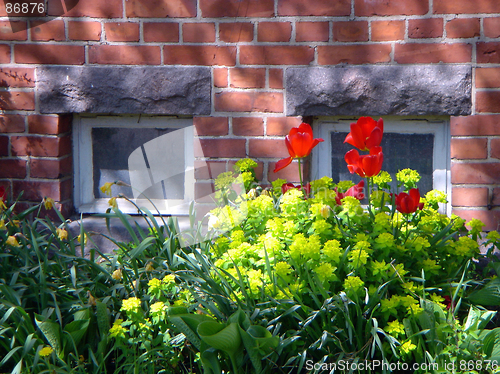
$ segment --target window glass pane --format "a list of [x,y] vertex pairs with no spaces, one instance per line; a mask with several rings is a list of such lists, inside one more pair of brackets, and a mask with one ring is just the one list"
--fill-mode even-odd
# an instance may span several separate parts
[[[122,193],[129,198],[170,199],[184,199],[184,193],[185,177],[183,172],[179,173],[178,170],[185,170],[183,131],[174,134],[175,128],[128,128],[94,127],[92,131],[92,149],[94,192],[95,198],[107,198],[100,190],[100,186],[107,182],[122,181],[130,185],[132,180],[129,171],[139,173],[144,180],[140,184],[145,187],[138,191],[129,187],[113,186],[113,196]],[[172,146],[166,146],[162,149],[158,147],[158,142],[151,141],[169,133],[177,139],[174,150]],[[135,157],[135,164],[143,165],[142,170],[131,170],[131,163],[129,159],[132,153]],[[176,173],[168,173],[169,168],[176,169]],[[131,183],[137,187],[137,181]],[[159,175],[168,176],[160,179]],[[159,168],[165,168],[163,170],[154,171]],[[141,160],[137,164],[137,159]]]
[[[433,189],[433,154],[434,134],[412,134],[384,133],[383,139],[381,145],[383,148],[384,160],[382,169],[390,173],[393,179],[392,188],[395,192],[397,185],[395,175],[400,169],[410,168],[418,171],[421,177],[418,187],[422,195]],[[362,179],[358,175],[349,173],[344,157],[345,153],[355,147],[344,142],[347,132],[341,133],[335,132],[331,132],[332,166],[332,179],[336,183],[342,180],[351,180],[357,183]],[[360,154],[366,154],[361,151]]]

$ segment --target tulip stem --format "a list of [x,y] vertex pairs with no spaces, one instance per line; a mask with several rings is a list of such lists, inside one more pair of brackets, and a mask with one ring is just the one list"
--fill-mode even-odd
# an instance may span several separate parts
[[298,158],[298,166],[299,178],[301,189],[301,190],[304,194],[305,197],[305,192],[303,186],[302,174],[301,169],[301,158]]

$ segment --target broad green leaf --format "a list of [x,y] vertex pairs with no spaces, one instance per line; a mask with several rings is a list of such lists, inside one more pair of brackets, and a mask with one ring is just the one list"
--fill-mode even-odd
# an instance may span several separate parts
[[227,353],[231,356],[240,349],[241,343],[241,338],[239,333],[238,324],[232,323],[226,326],[223,324],[216,322],[203,322],[198,327],[197,331],[202,340],[210,346],[223,351]]
[[56,352],[57,356],[61,353],[61,332],[59,324],[48,320],[42,321],[43,316],[37,315],[35,317],[35,321],[38,327],[42,332],[45,337],[51,346]]

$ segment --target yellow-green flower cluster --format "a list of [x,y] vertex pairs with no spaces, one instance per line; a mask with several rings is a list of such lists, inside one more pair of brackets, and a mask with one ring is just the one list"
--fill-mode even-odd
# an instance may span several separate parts
[[406,334],[405,333],[404,325],[400,322],[397,320],[395,320],[388,323],[384,330],[390,334],[395,337],[402,335]]
[[319,260],[321,252],[320,253],[321,243],[319,235],[313,235],[307,238],[301,233],[294,235],[294,240],[290,247],[290,254],[294,259],[300,263],[307,261],[308,259]]
[[127,333],[127,329],[122,326],[123,321],[122,319],[118,319],[114,321],[113,325],[110,329],[109,331],[110,337],[119,338],[125,338],[125,334]]
[[330,263],[326,262],[315,268],[314,270],[321,282],[330,281],[337,281],[338,279],[336,275],[335,276],[335,272],[337,268],[331,265]]
[[335,239],[334,239],[327,241],[324,245],[322,249],[322,253],[326,256],[327,260],[328,260],[334,263],[338,263],[343,254],[343,250],[339,241]]
[[356,293],[361,290],[364,286],[364,282],[357,276],[349,276],[344,280],[343,287],[347,294],[354,293]]
[[404,183],[407,188],[410,188],[407,186],[411,185],[413,186],[420,181],[421,178],[419,173],[415,170],[406,168],[408,169],[399,170],[396,174],[396,179],[400,182]]
[[392,178],[389,173],[385,171],[381,171],[379,174],[373,177],[373,182],[378,185],[387,188],[388,184],[392,182]]
[[122,301],[122,306],[120,310],[124,311],[128,314],[126,315],[131,315],[139,313],[141,309],[141,300],[136,297],[132,297]]

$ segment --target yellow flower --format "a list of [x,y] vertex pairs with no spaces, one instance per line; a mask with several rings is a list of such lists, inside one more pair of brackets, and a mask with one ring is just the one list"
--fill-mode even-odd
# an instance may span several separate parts
[[114,183],[107,182],[102,186],[100,188],[101,192],[107,194],[105,195],[111,196],[112,193],[111,188],[111,187]]
[[404,326],[403,324],[396,320],[393,321],[388,323],[388,324],[384,329],[385,331],[394,336],[402,335],[405,333]]
[[[84,244],[87,244],[87,237],[84,233],[83,235],[83,240]],[[81,235],[79,235],[77,236],[77,240],[80,244],[82,242],[82,238]]]
[[116,199],[116,197],[112,197],[112,198],[108,200],[108,202],[109,206],[110,206],[117,209],[118,207]]
[[45,197],[43,201],[44,205],[46,210],[48,210],[52,209],[55,203],[53,199],[51,198]]
[[175,284],[175,275],[173,274],[168,274],[170,275],[166,275],[163,279],[162,282],[168,285],[173,284]]
[[15,247],[20,247],[20,245],[15,237],[16,236],[9,236],[6,242],[7,244],[12,246]]
[[400,347],[400,351],[405,354],[409,354],[409,353],[417,348],[415,344],[412,344],[410,340],[406,341],[408,342],[403,343]]
[[115,280],[119,280],[122,279],[122,270],[120,269],[115,270],[112,274],[112,278]]
[[121,309],[119,310],[127,312],[134,313],[140,312],[139,311],[141,302],[139,298],[133,297],[132,297],[125,300],[123,300]]
[[42,357],[46,357],[50,355],[53,351],[52,347],[46,346],[40,350],[39,355]]
[[125,333],[128,331],[120,324],[124,321],[121,319],[117,319],[112,326],[109,331],[110,335],[110,337],[118,337],[125,338]]
[[67,230],[58,228],[56,229],[56,233],[59,239],[62,240],[67,240],[68,236],[68,234]]

